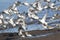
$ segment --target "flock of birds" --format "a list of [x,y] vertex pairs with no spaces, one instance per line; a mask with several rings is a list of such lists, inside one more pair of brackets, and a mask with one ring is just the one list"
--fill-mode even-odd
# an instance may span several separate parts
[[[25,22],[27,16],[28,17],[29,17],[32,23],[34,20],[38,20],[40,23],[41,24],[42,24],[45,29],[48,28],[46,29],[51,29],[55,28],[48,25],[49,23],[50,22],[46,22],[47,17],[48,13],[46,12],[47,13],[43,16],[42,20],[41,18],[37,16],[38,12],[40,12],[44,10],[45,9],[59,10],[60,10],[60,6],[58,7],[55,6],[56,0],[55,2],[51,2],[51,0],[41,0],[47,3],[47,5],[43,6],[41,5],[41,1],[40,0],[36,0],[35,2],[30,4],[27,2],[21,3],[20,1],[16,1],[13,5],[9,6],[9,8],[5,10],[4,9],[1,13],[0,11],[0,28],[6,29],[7,28],[12,28],[13,26],[13,28],[17,26],[18,28],[19,26],[19,30],[17,31],[19,31],[18,35],[22,37],[26,37],[27,36],[31,37],[32,35],[27,32],[26,31],[24,35],[22,32],[26,30],[27,30],[26,25],[27,25],[29,24]],[[22,6],[23,5],[29,7],[28,12],[26,14],[25,12],[21,13],[19,11],[17,8],[18,6]],[[54,16],[50,18],[51,20],[58,19],[60,19],[59,16],[60,18],[60,16],[57,12],[55,15],[54,13]],[[14,18],[16,17],[10,17],[13,15],[16,14],[17,18],[15,20]],[[59,26],[58,23],[57,26]],[[60,0],[58,0],[59,1],[60,3]],[[24,14],[25,14],[25,15],[24,16]]]

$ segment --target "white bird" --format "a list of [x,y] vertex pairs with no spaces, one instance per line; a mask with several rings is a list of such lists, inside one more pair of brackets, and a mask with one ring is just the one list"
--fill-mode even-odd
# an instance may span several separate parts
[[[38,21],[39,17],[35,14],[37,14],[38,10],[37,12],[34,8],[30,8],[28,11],[28,17],[30,18],[37,19]],[[31,21],[33,21],[32,19]]]
[[3,19],[3,15],[1,14],[0,14],[0,24],[3,24],[3,20],[2,22]]
[[36,15],[35,14],[35,9],[34,11],[32,7],[32,9],[28,11],[28,15],[31,19],[32,18],[39,20],[44,26],[44,28],[47,28],[48,22],[46,22],[47,12],[42,19],[38,19],[40,18]]
[[4,20],[0,18],[0,27],[4,28],[2,29],[6,28],[4,25]]
[[32,37],[32,35],[27,32],[25,32],[26,36],[28,37]]
[[51,9],[56,9],[55,3],[49,2],[51,3],[47,3],[44,7],[44,9],[50,8]]
[[39,18],[36,14],[41,11],[43,10],[43,8],[40,2],[38,1],[37,1],[33,3],[33,7],[30,7],[28,10],[28,16],[31,18],[39,20]]
[[42,8],[47,9],[48,7],[48,5],[46,5]]
[[[2,14],[0,14],[0,25],[5,28],[6,28],[6,24],[5,26],[6,23],[4,19],[4,15]],[[7,22],[7,24],[8,24],[8,23]]]
[[1,14],[0,13],[0,18],[3,19],[3,15]]
[[55,3],[50,3],[50,8],[53,8],[51,9],[55,8],[54,5],[55,7]]
[[57,9],[55,10],[60,10],[60,6],[59,6],[55,8]]
[[5,28],[8,26],[4,25],[2,26]]
[[25,18],[24,14],[23,16],[22,14],[20,18],[23,18],[21,19],[20,20],[20,24],[21,24],[23,29],[26,30]]
[[60,24],[56,24],[57,28],[60,29]]
[[52,17],[52,19],[60,19],[60,14],[57,13],[53,15],[55,16]]
[[[24,37],[32,37],[32,35],[27,32],[25,32],[26,31],[22,29],[24,28],[20,28],[18,34],[19,36]],[[23,33],[24,32],[24,35]]]
[[4,10],[3,12],[7,13],[5,14],[10,14],[9,11],[10,10]]
[[38,1],[33,3],[33,8],[34,6],[37,10],[42,11],[43,9],[42,4],[41,6],[41,2]]
[[3,21],[5,22],[3,23],[7,25],[8,23],[8,19],[4,19]]
[[0,20],[0,24],[2,24],[3,23],[1,18]]
[[52,29],[56,27],[49,26],[49,23],[51,22],[46,22],[47,13],[46,13],[43,18],[39,20],[42,24],[45,29]]
[[40,12],[43,8],[40,2],[38,1],[35,2],[30,4],[26,2],[23,3],[23,5],[28,6],[30,9],[30,7],[35,8],[37,8],[34,10],[39,10]]
[[29,7],[31,5],[27,2],[25,2],[23,3],[22,4]]
[[22,37],[25,37],[24,33],[23,35],[23,30],[19,29],[18,35]]
[[[29,37],[33,35],[28,34],[28,32],[24,32],[26,30],[25,18],[25,16],[21,14],[18,14],[19,20],[18,18],[16,24],[21,25],[19,30],[19,34],[18,32],[19,36],[24,37],[29,36]],[[24,35],[23,32],[25,33]]]
[[20,5],[21,5],[21,2],[17,1],[15,1],[15,3],[8,8],[10,9],[14,9]]
[[19,1],[17,1],[7,9],[3,11],[6,12],[4,13],[11,15],[13,13],[19,13],[17,7],[18,6],[21,4]]
[[[39,19],[40,22],[45,26],[47,26],[46,18],[47,16],[47,12],[42,19]],[[48,27],[43,27],[46,28]]]
[[12,17],[9,21],[9,22],[14,28],[16,25],[13,20]]

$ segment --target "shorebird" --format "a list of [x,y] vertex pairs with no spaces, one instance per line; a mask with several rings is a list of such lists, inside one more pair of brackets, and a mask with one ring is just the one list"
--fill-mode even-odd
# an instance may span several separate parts
[[3,14],[0,14],[0,18],[3,19]]
[[4,15],[0,14],[0,25],[3,25],[3,16]]
[[31,4],[27,3],[29,2],[25,2],[21,4],[29,7],[31,7]]
[[42,23],[43,27],[43,28],[48,29],[53,29],[54,27],[49,26],[50,22],[46,22],[47,14],[47,12],[43,17],[42,19],[39,19],[41,25]]
[[[42,19],[40,19],[40,23],[43,25],[44,28],[46,29],[52,29],[55,28],[55,27],[52,26],[50,26],[51,24],[59,23],[60,22],[60,20],[52,20],[52,21],[48,21],[48,22],[46,22],[47,12]],[[56,27],[57,27],[57,26]]]
[[48,2],[50,3],[46,3],[48,4],[44,6],[44,9],[51,9],[56,10],[56,8],[55,3],[54,3]]
[[53,15],[55,16],[52,17],[52,19],[60,19],[60,14],[57,13]]
[[[27,32],[22,28],[20,27],[18,31],[19,31],[18,34],[19,36],[24,37],[32,37],[32,35]],[[23,32],[24,32],[24,33],[23,34]]]
[[40,2],[38,1],[35,2],[31,4],[30,4],[26,2],[22,4],[25,5],[29,7],[28,11],[28,15],[31,19],[31,21],[34,19],[39,19],[39,16],[38,18],[37,13],[43,10],[43,8]]
[[12,17],[8,22],[14,27],[17,25],[15,24],[14,21]]
[[3,27],[6,28],[7,28],[8,22],[8,21],[4,19],[3,23]]
[[[19,36],[23,37],[30,36],[28,37],[33,36],[27,32],[25,32],[26,29],[27,31],[25,21],[25,16],[21,14],[18,14],[18,18],[16,22],[17,25],[19,25],[19,29],[18,32],[19,30],[18,34]],[[25,34],[22,33],[24,32]]]
[[39,11],[43,10],[43,8],[40,1],[35,1],[35,2],[30,4],[27,2],[22,3],[22,5],[24,5],[30,8],[30,7],[34,8],[34,9]]
[[18,7],[21,3],[18,1],[17,1],[7,9],[3,11],[5,13],[11,15],[13,13],[19,13],[17,9],[17,5]]
[[60,6],[59,6],[55,8],[57,9],[55,10],[60,10]]
[[0,27],[2,27],[2,29],[6,29],[7,27],[5,22],[3,18],[2,20],[0,17]]
[[[47,12],[42,19],[39,19],[40,22],[45,26],[47,26],[49,24],[46,22]],[[46,28],[48,27],[43,27]]]
[[34,8],[30,8],[28,11],[28,16],[31,18],[35,19],[39,19],[39,17],[37,15],[37,11],[34,10]]
[[55,4],[56,3],[50,3],[50,7],[53,8]]
[[8,22],[10,18],[7,16],[5,18],[5,15],[3,15],[2,23],[4,24],[2,24],[4,28],[5,28],[9,27],[6,25],[10,24]]
[[2,19],[0,17],[0,25],[2,25]]
[[42,6],[40,1],[37,1],[33,3],[33,6],[36,10],[41,11],[43,10],[43,6]]
[[57,28],[60,29],[60,24],[56,24]]
[[4,25],[4,20],[0,18],[0,28],[1,26],[0,30],[1,28],[2,30],[6,28],[6,25]]
[[30,18],[39,20],[39,16],[38,18],[37,13],[43,10],[43,8],[40,2],[38,1],[37,1],[32,4],[33,6],[34,7],[30,7],[28,10],[28,15]]

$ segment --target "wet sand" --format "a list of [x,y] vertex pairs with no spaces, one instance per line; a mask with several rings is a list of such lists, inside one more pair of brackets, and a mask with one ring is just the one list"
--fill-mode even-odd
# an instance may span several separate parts
[[0,40],[60,40],[60,33],[58,33],[44,37],[32,38],[21,38],[18,36],[17,35],[13,36],[8,36],[7,34],[2,36],[1,34],[0,36]]
[[[7,34],[9,33],[4,33],[0,34],[0,40],[60,40],[60,30],[50,30],[40,31],[40,32],[36,30],[37,31],[34,31],[36,35],[38,32],[38,34],[42,32],[42,33],[49,32],[47,33],[52,32],[53,32],[55,33],[47,36],[39,37],[35,37],[33,38],[29,37],[23,38],[19,37],[17,33],[13,33]],[[34,34],[33,32],[30,33]]]

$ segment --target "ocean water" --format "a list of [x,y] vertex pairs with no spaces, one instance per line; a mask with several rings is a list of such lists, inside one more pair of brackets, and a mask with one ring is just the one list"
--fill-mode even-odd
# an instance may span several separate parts
[[[0,0],[0,12],[6,9],[16,1],[17,0]],[[54,15],[56,13],[60,14],[60,11],[54,11],[50,9],[49,10],[45,9],[44,11],[39,12],[38,16],[41,17],[43,17],[47,10],[48,11],[48,15],[47,18],[49,16],[50,17]],[[41,24],[31,24],[33,25],[28,25],[27,28],[29,30],[36,30],[36,29],[40,30],[44,29]],[[14,32],[18,32],[18,28],[9,28],[11,29],[1,30],[0,33],[5,33],[5,32],[9,33]],[[27,12],[28,8],[29,7],[23,6],[22,7],[18,7],[19,11],[19,12],[23,12],[23,11]],[[31,3],[32,3],[36,0],[20,0],[18,1],[25,2],[25,1]],[[60,6],[60,2],[57,1],[56,4],[56,6]],[[54,2],[56,0],[51,0],[51,2]],[[42,5],[44,4],[43,2]]]

